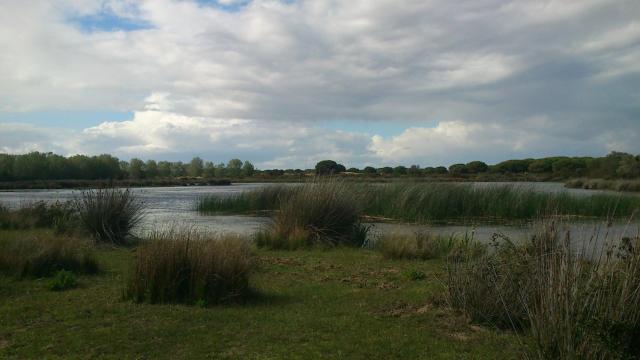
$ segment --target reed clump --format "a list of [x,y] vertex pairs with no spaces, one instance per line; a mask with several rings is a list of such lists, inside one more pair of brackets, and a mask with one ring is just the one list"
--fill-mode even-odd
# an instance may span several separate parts
[[19,277],[38,277],[49,276],[59,271],[64,270],[79,273],[96,273],[99,268],[91,245],[85,241],[75,237],[49,235],[28,235],[18,238],[8,238],[0,239],[0,271]]
[[134,237],[133,231],[139,225],[143,218],[144,210],[142,202],[128,189],[106,188],[101,189],[85,191],[82,195],[75,203],[78,214],[79,223],[81,228],[95,238],[97,242],[119,245],[129,245]]
[[448,235],[447,236],[428,233],[429,232],[418,232],[408,235],[402,235],[396,234],[384,235],[375,241],[374,248],[382,253],[383,257],[389,259],[413,259],[426,260],[446,257],[460,249],[472,246],[481,246],[470,237],[466,236]]
[[58,233],[63,233],[71,231],[75,226],[75,213],[73,206],[70,202],[61,202],[47,203],[43,201],[26,204],[16,209],[10,209],[0,203],[0,229],[7,230],[12,230],[42,228],[49,228],[53,229]]
[[[572,239],[570,232],[550,223],[528,242],[521,244],[505,241],[483,256],[472,261],[452,261],[448,267],[448,284],[451,304],[467,313],[472,319],[502,327],[521,329],[531,336],[533,343],[527,349],[527,355],[532,358],[549,359],[627,359],[640,357],[640,348],[636,340],[640,331],[640,240],[636,238],[617,239],[615,245],[603,245],[595,239]],[[576,240],[591,246],[576,247]]]
[[316,246],[326,247],[343,246],[362,246],[366,240],[369,227],[361,224],[360,220],[361,214],[360,201],[355,193],[343,182],[331,179],[313,181],[293,188],[285,200],[281,200],[271,226],[256,235],[256,245],[276,249],[292,249]]
[[262,187],[230,195],[225,195],[205,196],[200,198],[197,203],[197,210],[202,213],[210,214],[223,213],[245,213],[259,211],[265,211],[276,210],[278,206],[281,202],[285,201],[294,193],[293,188],[296,186],[278,185],[269,185]]
[[158,303],[176,303],[208,305],[246,300],[250,294],[250,276],[254,267],[254,261],[247,239],[231,236],[211,236],[197,231],[186,229],[166,229],[154,233],[142,244],[137,248],[133,270],[127,281],[123,297],[137,302]]

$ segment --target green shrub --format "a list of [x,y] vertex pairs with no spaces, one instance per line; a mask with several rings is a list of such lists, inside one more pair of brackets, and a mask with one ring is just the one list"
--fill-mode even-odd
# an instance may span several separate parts
[[411,269],[407,271],[405,275],[406,275],[408,279],[414,281],[423,280],[426,278],[426,274],[423,272],[419,270],[415,269]]
[[62,270],[57,272],[51,281],[49,287],[53,291],[62,291],[77,287],[77,281],[74,273],[66,270]]
[[118,245],[128,245],[133,237],[133,231],[139,224],[143,217],[143,205],[129,189],[124,190],[113,188],[93,190],[83,192],[82,197],[75,202],[78,210],[80,226],[87,232],[93,236],[98,242],[110,243]]
[[181,230],[171,229],[153,233],[147,241],[138,247],[132,273],[128,280],[124,294],[125,298],[131,299],[137,302],[160,303],[178,303],[206,305],[245,300],[250,294],[249,280],[254,264],[248,241],[242,238],[226,236],[211,236],[192,230]]
[[22,277],[39,277],[51,275],[61,270],[66,270],[78,273],[95,273],[99,270],[91,246],[87,242],[77,238],[65,236],[35,236],[19,239],[0,239],[0,271]]
[[499,243],[494,250],[472,260],[463,257],[452,260],[448,267],[448,283],[451,305],[464,311],[474,320],[502,327],[523,329],[529,334],[533,344],[526,349],[530,358],[551,359],[631,359],[640,357],[640,348],[637,344],[637,337],[640,333],[640,252],[638,248],[640,238],[618,240],[616,245],[595,245],[599,242],[591,242],[593,248],[576,249],[576,242],[587,244],[590,239],[572,239],[569,231],[560,229],[555,223],[545,225],[530,241],[518,244],[506,239]]

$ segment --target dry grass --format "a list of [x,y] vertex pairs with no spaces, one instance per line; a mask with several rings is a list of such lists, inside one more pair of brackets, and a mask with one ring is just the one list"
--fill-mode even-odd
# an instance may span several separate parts
[[127,282],[124,296],[137,302],[162,303],[178,303],[206,305],[245,300],[250,293],[249,280],[254,264],[248,241],[242,238],[227,236],[210,236],[194,230],[172,228],[156,232],[144,243],[138,247],[132,273]]
[[[547,223],[531,241],[518,245],[506,239],[492,251],[475,260],[453,260],[449,265],[449,289],[451,304],[463,310],[473,319],[498,326],[522,329],[532,336],[533,345],[527,348],[529,357],[543,359],[627,359],[640,357],[640,349],[636,340],[640,333],[640,258],[639,239],[615,239],[615,245],[602,245],[595,233],[591,239],[572,239],[571,233],[554,223]],[[585,245],[576,248],[576,240]]]
[[23,238],[8,238],[0,239],[0,271],[20,277],[39,277],[51,275],[61,270],[66,270],[78,273],[96,273],[99,269],[90,244],[81,239],[67,236],[55,236],[48,234],[27,235]]
[[439,258],[447,256],[461,248],[465,248],[469,246],[480,246],[470,238],[466,236],[463,237],[454,235],[445,236],[422,232],[418,232],[411,235],[386,235],[375,241],[374,248],[381,252],[384,257],[388,259],[415,259],[426,260]]

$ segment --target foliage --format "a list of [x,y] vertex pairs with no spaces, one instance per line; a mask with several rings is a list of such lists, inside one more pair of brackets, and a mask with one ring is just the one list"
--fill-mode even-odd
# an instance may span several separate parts
[[49,288],[53,291],[64,291],[73,288],[77,287],[77,281],[74,273],[70,271],[66,270],[59,270],[54,276],[50,283]]
[[317,175],[326,175],[337,174],[346,171],[346,169],[343,165],[339,164],[332,160],[323,160],[318,162],[315,167],[315,171]]
[[143,217],[143,205],[133,193],[128,189],[124,190],[115,188],[107,188],[103,189],[91,190],[83,192],[81,198],[76,201],[80,225],[85,231],[93,236],[97,241],[119,245],[124,245],[129,243],[133,235],[133,231],[139,224]]

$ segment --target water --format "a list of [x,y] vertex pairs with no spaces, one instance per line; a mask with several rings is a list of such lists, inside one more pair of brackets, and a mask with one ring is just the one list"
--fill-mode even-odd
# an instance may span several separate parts
[[[195,209],[196,202],[201,196],[214,194],[226,196],[264,186],[271,186],[271,184],[256,184],[234,184],[229,186],[165,187],[136,188],[131,190],[145,203],[146,214],[140,230],[142,233],[154,229],[175,224],[220,233],[252,234],[270,221],[265,217],[234,215],[200,215]],[[489,225],[465,226],[441,226],[377,223],[373,223],[372,233],[374,237],[387,233],[411,233],[425,231],[442,234],[472,235],[478,240],[487,241],[496,233],[501,233],[507,236],[517,238],[530,235],[533,230],[527,226],[511,226]],[[12,208],[39,201],[51,202],[72,200],[81,195],[82,191],[78,190],[26,190],[0,192],[0,203]],[[543,192],[557,192],[564,191],[580,195],[588,195],[605,191],[564,188],[563,183],[506,183],[514,186],[530,187]],[[583,222],[570,224],[572,232],[580,234],[591,235],[596,229],[604,233],[601,222]],[[611,237],[622,235],[631,236],[636,234],[637,227],[618,222],[608,229]],[[476,186],[497,186],[505,183],[479,183],[473,183]]]

